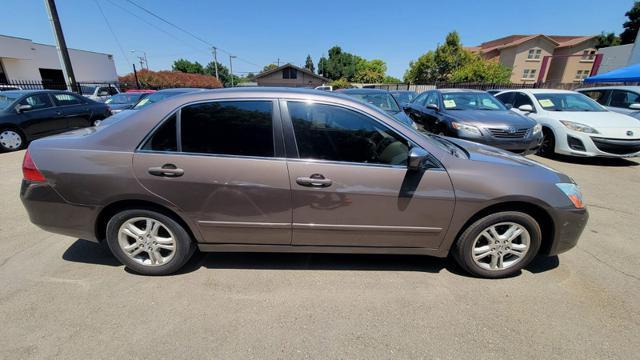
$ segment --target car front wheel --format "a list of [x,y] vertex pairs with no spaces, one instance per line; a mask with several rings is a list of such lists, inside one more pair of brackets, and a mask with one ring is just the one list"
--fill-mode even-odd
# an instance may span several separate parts
[[516,274],[534,258],[540,248],[541,240],[541,230],[537,221],[529,215],[521,212],[513,211],[507,211],[488,215],[474,222],[460,235],[453,250],[453,255],[458,264],[468,272],[476,276],[487,278],[499,278],[506,277]]
[[154,211],[141,209],[139,210],[126,210],[118,213],[111,218],[107,224],[106,235],[108,245],[114,256],[128,268],[142,275],[166,275],[177,271],[189,260],[195,250],[195,245],[189,234],[180,224],[170,217]]
[[0,129],[0,151],[6,152],[19,150],[24,147],[26,142],[24,136],[19,131],[12,129]]

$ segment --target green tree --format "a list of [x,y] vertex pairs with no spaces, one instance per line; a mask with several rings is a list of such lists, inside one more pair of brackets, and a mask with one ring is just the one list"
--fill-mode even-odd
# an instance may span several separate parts
[[345,79],[349,81],[354,81],[357,68],[364,59],[356,55],[345,52],[338,46],[335,46],[328,50],[328,57],[322,67],[322,73],[331,80]]
[[376,59],[369,61],[363,59],[359,59],[356,65],[356,71],[353,80],[360,83],[379,83],[383,82],[387,68],[385,62],[381,61],[383,60]]
[[[219,80],[226,87],[231,86],[231,78],[229,70],[226,66],[218,62],[217,64]],[[211,60],[206,66],[203,71],[203,73],[208,75],[215,76],[215,63]],[[234,85],[240,83],[240,77],[234,75],[233,80]]]
[[601,47],[606,47],[620,45],[620,38],[612,32],[606,33],[603,31],[597,38],[596,49],[603,48]]
[[310,55],[311,54],[308,54],[305,63],[305,68],[311,71],[311,72],[315,72],[315,67],[312,59]]
[[418,58],[415,62],[411,62],[409,68],[405,74],[404,79],[407,82],[418,83],[429,83],[442,81],[491,82],[507,82],[511,73],[510,69],[498,63],[483,59],[479,56],[463,48],[458,34],[455,31],[448,34],[444,44],[437,46],[436,51],[429,51]]
[[620,39],[622,44],[627,44],[634,43],[640,27],[640,1],[635,1],[633,7],[629,11],[624,14],[630,19],[623,24],[624,30],[620,35]]
[[395,84],[402,83],[402,80],[399,79],[395,77],[388,75],[386,75],[383,80],[382,82],[384,83],[391,84]]
[[320,58],[318,62],[318,74],[326,77],[326,73],[325,70],[327,66],[328,59],[323,56],[323,57]]
[[349,88],[351,87],[351,83],[346,79],[345,78],[341,78],[341,79],[334,80],[330,82],[330,84],[333,88],[334,90],[339,89]]
[[265,66],[264,67],[262,71],[262,72],[266,72],[274,69],[278,67],[276,64],[270,63],[272,64],[269,64]]
[[174,71],[178,71],[186,73],[204,74],[204,69],[202,65],[196,61],[195,63],[189,61],[185,59],[179,59],[173,62],[172,68]]

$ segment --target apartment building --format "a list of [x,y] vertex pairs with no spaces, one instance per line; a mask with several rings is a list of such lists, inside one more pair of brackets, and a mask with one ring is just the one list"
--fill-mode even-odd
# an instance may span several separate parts
[[478,46],[466,47],[471,51],[479,54],[485,59],[497,61],[512,69],[511,83],[553,82],[562,83],[580,82],[591,74],[596,58],[596,36],[566,36],[535,34],[533,35],[512,35],[482,43]]

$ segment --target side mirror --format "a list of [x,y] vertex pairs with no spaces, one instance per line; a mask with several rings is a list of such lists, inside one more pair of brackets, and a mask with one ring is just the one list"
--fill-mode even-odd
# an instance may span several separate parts
[[511,109],[513,108],[513,105],[509,103],[508,103],[504,105],[506,106],[505,107],[510,110]]
[[408,169],[411,170],[416,171],[421,169],[423,164],[429,155],[424,149],[417,147],[413,147],[409,150],[407,165],[408,163]]
[[531,105],[527,104],[523,105],[522,104],[519,108],[518,106],[518,110],[525,112],[533,112],[533,107]]
[[98,94],[98,96],[107,96],[110,94],[106,91],[100,91]]
[[636,110],[640,110],[640,103],[634,103],[630,105],[629,108],[630,109]]
[[19,114],[20,113],[32,110],[32,106],[28,104],[17,105],[16,110]]
[[427,107],[427,109],[431,109],[437,112],[438,110],[439,112],[439,108],[437,104],[429,104],[425,107]]

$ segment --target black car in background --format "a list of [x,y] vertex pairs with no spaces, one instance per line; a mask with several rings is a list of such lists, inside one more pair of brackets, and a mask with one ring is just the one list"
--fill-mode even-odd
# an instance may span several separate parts
[[140,100],[151,94],[140,92],[133,92],[131,93],[120,93],[112,96],[104,102],[108,105],[112,115],[123,110],[130,109]]
[[398,122],[417,129],[417,127],[413,120],[406,115],[401,107],[389,91],[380,89],[366,88],[354,88],[350,89],[342,89],[336,91],[350,96],[375,106],[386,112],[395,118]]
[[392,96],[396,99],[399,104],[403,106],[411,102],[417,95],[418,94],[414,91],[406,90],[391,90],[390,92]]
[[427,131],[435,134],[460,138],[501,148],[507,150],[528,154],[536,151],[541,144],[542,138],[541,126],[535,121],[509,110],[496,98],[484,91],[459,89],[432,90],[422,93],[406,106],[405,110],[410,117]]
[[91,126],[110,115],[108,106],[70,92],[54,90],[21,90],[19,91],[3,91],[0,95],[0,151],[14,151],[25,147],[32,140],[49,135],[59,133],[78,128]]

